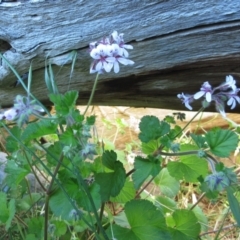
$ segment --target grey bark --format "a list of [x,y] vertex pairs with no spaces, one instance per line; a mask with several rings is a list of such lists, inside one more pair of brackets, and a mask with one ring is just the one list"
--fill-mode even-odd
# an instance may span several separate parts
[[[134,0],[130,1],[118,0],[107,1],[79,0],[65,1],[61,0],[51,1],[36,1],[1,2],[0,7],[0,50],[21,75],[27,72],[31,61],[33,65],[33,93],[43,102],[48,103],[47,92],[44,81],[44,75],[45,59],[52,62],[57,84],[62,93],[66,92],[70,83],[70,89],[80,90],[78,104],[86,104],[89,97],[95,76],[88,73],[91,60],[88,53],[88,44],[110,34],[114,30],[124,33],[125,41],[133,45],[134,49],[130,51],[130,59],[136,63],[132,66],[123,66],[119,74],[112,73],[101,75],[93,103],[97,105],[120,105],[142,107],[154,107],[185,110],[184,106],[176,96],[179,92],[196,93],[204,81],[209,81],[214,87],[225,81],[226,75],[232,74],[238,82],[238,87],[240,80],[240,1],[218,0],[214,1],[202,0]],[[4,107],[10,106],[16,94],[25,94],[22,88],[12,86],[17,79],[2,60],[0,68],[0,104]],[[77,50],[78,55],[74,73],[70,82],[71,59],[68,57],[72,50]],[[194,105],[196,111],[200,107],[200,103]],[[239,112],[239,105],[234,111]],[[214,110],[213,106],[210,110]]]

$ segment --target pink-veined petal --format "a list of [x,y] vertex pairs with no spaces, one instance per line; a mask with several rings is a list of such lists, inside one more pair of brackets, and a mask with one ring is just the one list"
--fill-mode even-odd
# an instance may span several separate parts
[[99,51],[95,48],[90,52],[90,56],[94,59],[100,59],[100,55]]

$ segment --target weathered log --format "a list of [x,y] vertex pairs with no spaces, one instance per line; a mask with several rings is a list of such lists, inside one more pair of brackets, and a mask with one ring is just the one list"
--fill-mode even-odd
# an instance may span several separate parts
[[[17,70],[21,74],[27,73],[31,60],[33,64],[33,81],[32,88],[34,95],[47,104],[47,92],[44,81],[44,74],[45,60],[48,59],[52,62],[59,90],[64,93],[68,88],[79,90],[79,104],[86,104],[90,94],[95,76],[89,74],[90,58],[87,51],[89,42],[97,40],[104,36],[108,35],[114,30],[124,33],[125,41],[133,45],[134,49],[130,53],[130,59],[136,63],[132,66],[121,67],[119,75],[113,73],[101,75],[98,84],[93,103],[97,105],[120,105],[142,107],[153,107],[173,109],[186,109],[176,95],[181,92],[196,93],[204,81],[209,81],[214,87],[225,81],[225,76],[231,73],[240,84],[240,2],[228,0],[211,1],[187,0],[143,0],[121,1],[116,0],[108,1],[79,0],[65,1],[61,0],[51,1],[21,1],[3,2],[0,5],[0,48],[4,55]],[[24,90],[19,87],[13,87],[16,78],[3,60],[0,67],[1,88],[0,93],[0,104],[4,107],[10,106],[16,94],[24,94]],[[70,81],[69,78],[71,67],[69,56],[72,50],[77,50],[78,55],[73,76]],[[197,111],[201,103],[193,105]],[[233,110],[239,112],[239,106]],[[209,110],[215,110],[213,105]]]

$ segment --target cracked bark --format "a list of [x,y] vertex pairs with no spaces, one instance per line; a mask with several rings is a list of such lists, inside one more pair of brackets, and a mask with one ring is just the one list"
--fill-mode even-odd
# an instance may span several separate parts
[[[112,73],[101,75],[93,103],[97,105],[115,105],[143,107],[152,107],[185,110],[185,106],[175,97],[180,92],[193,93],[197,92],[204,81],[209,81],[214,87],[225,81],[225,76],[231,74],[236,78],[239,87],[240,75],[240,2],[228,0],[215,1],[179,0],[143,0],[123,1],[113,0],[110,5],[108,1],[76,0],[70,1],[57,0],[55,1],[26,1],[4,2],[0,3],[0,50],[21,75],[28,71],[30,62],[33,61],[33,92],[42,102],[48,103],[47,93],[44,81],[44,69],[46,57],[52,62],[57,84],[61,92],[66,92],[70,83],[70,88],[79,90],[79,104],[86,104],[89,97],[95,76],[89,74],[90,58],[87,51],[89,42],[97,40],[115,30],[125,33],[125,41],[133,45],[134,49],[130,51],[130,57],[136,64],[132,67],[122,67],[119,74]],[[2,107],[11,106],[15,95],[24,93],[23,89],[12,87],[16,79],[3,61],[0,67],[0,103]],[[77,61],[71,83],[69,81],[71,66],[69,55],[73,49],[78,51]],[[201,103],[196,103],[193,108],[197,111]],[[239,112],[239,105],[234,111]],[[209,110],[215,110],[213,105]]]

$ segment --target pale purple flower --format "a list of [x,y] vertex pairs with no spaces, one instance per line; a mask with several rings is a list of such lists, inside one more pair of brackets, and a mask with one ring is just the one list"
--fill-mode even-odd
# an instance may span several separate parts
[[193,100],[193,95],[190,95],[186,94],[186,96],[183,92],[182,94],[178,94],[177,97],[182,100],[182,103],[185,104],[185,108],[186,107],[190,110],[192,110],[192,107],[190,105],[191,101],[192,103],[194,99]]
[[130,45],[124,43],[123,37],[123,33],[119,34],[118,33],[117,31],[114,31],[111,36],[114,41],[118,44],[121,49],[122,53],[121,55],[127,57],[128,57],[128,51],[127,53],[126,49],[132,49],[134,48]]
[[203,108],[205,108],[209,106],[212,101],[215,103],[216,109],[224,118],[226,117],[225,108],[225,103],[233,109],[236,107],[237,103],[240,104],[240,98],[238,95],[239,91],[240,93],[240,88],[237,88],[236,84],[236,80],[230,75],[226,77],[226,82],[212,89],[211,85],[207,82],[204,82],[199,92],[195,93],[194,95],[190,95],[178,94],[178,98],[180,98],[187,108],[191,110],[193,108],[188,104],[191,103],[195,98],[195,100],[201,98],[201,97],[205,97],[205,99],[202,103]]
[[20,95],[17,95],[14,101],[14,106],[11,108],[0,114],[0,120],[1,120],[5,119],[9,121],[13,121],[16,120],[20,126],[21,125],[28,121],[30,115],[34,114],[37,115],[44,112],[44,110],[40,105],[36,104],[35,100],[32,100],[28,97],[24,97]]
[[225,89],[229,88],[232,88],[232,90],[236,90],[237,86],[236,88],[236,79],[235,81],[231,75],[227,76],[226,77],[226,83],[222,85],[225,87],[227,88]]
[[3,113],[3,118],[1,119],[5,119],[9,121],[12,121],[16,119],[18,115],[18,111],[16,109],[12,108],[9,109]]
[[198,99],[205,95],[206,100],[207,102],[211,102],[212,98],[212,89],[211,85],[207,82],[204,82],[204,83],[201,88],[200,91],[195,94],[194,95],[194,99]]
[[124,34],[119,34],[115,30],[110,37],[111,38],[103,38],[101,41],[97,42],[90,43],[90,55],[94,60],[90,68],[90,73],[94,73],[97,72],[99,73],[110,72],[113,68],[115,73],[118,73],[120,68],[119,63],[123,64],[124,65],[129,65],[134,64],[134,62],[128,59],[127,59],[129,55],[125,48],[130,49],[132,49],[132,47],[133,46],[124,44],[123,35]]
[[90,55],[94,60],[94,61],[91,66],[90,71],[90,73],[101,72],[104,70],[107,72],[110,72],[113,66],[113,65],[110,61],[109,63],[110,52],[111,50],[109,45],[105,45],[101,44],[95,48],[94,47],[90,53]]
[[239,91],[239,89],[235,88],[237,89],[230,91],[232,92],[229,92],[226,94],[229,98],[227,102],[227,105],[232,107],[230,108],[233,109],[237,106],[236,105],[237,101],[240,105],[240,97],[237,95]]

